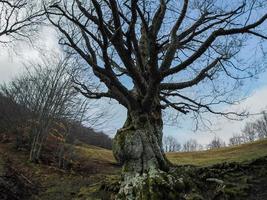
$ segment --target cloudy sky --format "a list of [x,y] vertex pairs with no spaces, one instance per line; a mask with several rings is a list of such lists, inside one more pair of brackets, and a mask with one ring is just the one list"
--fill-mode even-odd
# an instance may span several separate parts
[[[164,126],[164,134],[174,136],[181,143],[189,139],[197,139],[199,143],[206,145],[215,135],[227,142],[232,135],[240,132],[246,122],[255,120],[259,116],[254,115],[242,121],[230,121],[210,114],[208,117],[212,123],[211,130],[203,130],[195,132],[193,130],[193,124],[188,118],[186,124],[182,119],[178,126]],[[34,60],[38,59],[38,51],[32,47],[22,43],[18,43],[11,48],[7,47],[1,46],[0,57],[0,83],[7,82],[19,74],[23,72],[23,63],[26,60]],[[243,101],[238,105],[224,109],[239,110],[244,108],[251,113],[258,113],[264,110],[267,110],[267,73],[263,72],[258,79],[254,79],[246,83],[247,85],[245,88],[248,93],[248,98]],[[117,104],[112,104],[112,109],[113,117],[109,121],[106,127],[101,128],[113,137],[117,129],[121,127],[126,117],[126,110]],[[41,34],[42,36],[39,42],[42,49],[46,49],[55,51],[59,51],[59,47],[57,43],[57,39],[53,30],[47,27],[43,29]]]

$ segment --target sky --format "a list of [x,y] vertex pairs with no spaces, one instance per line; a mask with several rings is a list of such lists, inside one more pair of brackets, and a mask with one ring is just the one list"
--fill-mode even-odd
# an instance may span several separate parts
[[[192,120],[188,119],[183,120],[176,126],[164,125],[164,135],[170,135],[176,138],[178,142],[183,143],[190,139],[196,139],[201,145],[207,145],[212,139],[215,136],[219,137],[227,143],[230,137],[234,134],[239,134],[244,126],[245,123],[256,119],[259,115],[253,115],[241,121],[232,121],[213,115],[209,115],[207,116],[212,123],[211,128],[213,130],[203,130],[193,131],[194,127]],[[12,47],[0,46],[0,84],[8,81],[23,72],[23,63],[27,60],[34,60],[38,59],[38,51],[31,46],[19,43]],[[263,72],[257,79],[253,79],[245,83],[247,84],[244,88],[247,93],[248,97],[238,105],[225,108],[223,109],[238,110],[245,109],[251,113],[258,113],[264,110],[267,110],[267,72]],[[109,134],[112,138],[115,134],[117,129],[121,128],[126,118],[126,109],[116,103],[112,103],[110,107],[112,107],[111,112],[112,117],[109,118],[105,126],[97,129]],[[41,33],[42,37],[39,42],[42,49],[57,51],[61,51],[57,41],[55,31],[48,27],[44,27]],[[99,103],[106,106],[110,102],[102,101]],[[244,52],[243,56],[248,52]]]

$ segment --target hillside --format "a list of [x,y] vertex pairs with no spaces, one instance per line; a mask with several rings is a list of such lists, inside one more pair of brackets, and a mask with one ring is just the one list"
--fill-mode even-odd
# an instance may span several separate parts
[[[38,164],[28,162],[28,153],[25,151],[20,151],[14,150],[11,143],[3,144],[0,143],[0,198],[1,200],[10,199],[14,200],[29,199],[29,192],[32,199],[50,200],[73,199],[75,196],[80,199],[83,199],[83,195],[79,193],[82,192],[84,187],[100,182],[106,178],[119,173],[119,168],[114,161],[110,150],[84,144],[76,145],[71,145],[72,157],[68,157],[71,167],[67,170],[62,170],[53,165],[49,165],[45,162]],[[49,153],[48,151],[44,157],[49,158]],[[1,196],[5,194],[9,196]]]
[[[227,147],[216,149],[202,151],[190,152],[171,152],[166,154],[168,159],[175,165],[186,165],[207,166],[212,165],[224,162],[243,162],[248,161],[262,157],[267,156],[267,140],[256,141],[251,143],[243,144],[239,146]],[[86,160],[87,158],[105,161],[116,162],[113,156],[112,151],[90,145],[85,145],[75,146],[78,155],[78,153]]]
[[[25,107],[17,103],[11,98],[5,96],[0,92],[0,143],[3,137],[6,140],[11,140],[18,136],[17,132],[19,132],[19,137],[27,139],[29,132],[29,127],[33,127],[35,125],[31,122],[35,119],[35,114]],[[57,136],[62,138],[65,133],[64,139],[69,143],[81,142],[86,144],[91,145],[102,147],[108,149],[112,149],[112,140],[109,136],[102,132],[97,131],[92,128],[88,127],[84,125],[80,122],[73,119],[72,120],[63,119],[56,119],[57,123],[54,124],[53,130],[57,130],[56,133],[62,133],[60,134],[56,134]],[[67,135],[64,131],[68,126],[69,131]],[[61,124],[58,128],[55,124]],[[51,134],[51,129],[49,134]]]
[[246,144],[243,144],[239,146],[221,148],[203,151],[191,152],[179,152],[167,153],[167,156],[170,161],[174,164],[183,165],[190,165],[205,166],[219,163],[224,162],[240,162],[247,161],[259,158],[260,157],[267,156],[267,140],[260,140],[262,141],[258,141]]
[[[212,165],[224,162],[243,162],[253,160],[262,157],[267,156],[267,140],[256,141],[251,143],[243,144],[239,146],[228,147],[216,149],[202,151],[190,152],[171,152],[166,154],[168,159],[175,165],[186,165],[207,166]],[[75,151],[77,155],[80,155],[80,159],[86,160],[91,159],[99,161],[107,161],[112,163],[116,163],[111,150],[101,148],[90,145],[83,144],[75,146]]]
[[[0,199],[6,199],[1,194],[9,194],[14,200],[25,199],[53,200],[68,199],[84,200],[97,199],[110,199],[109,194],[117,190],[117,185],[119,178],[120,167],[116,164],[111,151],[98,147],[87,145],[82,143],[78,145],[71,145],[72,149],[71,166],[69,170],[62,170],[52,165],[48,165],[45,163],[35,164],[27,162],[28,154],[24,151],[15,151],[11,143],[3,144],[0,143]],[[214,199],[211,194],[213,194],[221,180],[225,185],[223,191],[230,199],[242,199],[261,200],[267,197],[266,191],[267,163],[267,140],[265,140],[234,147],[229,147],[216,150],[212,150],[199,152],[179,153],[168,153],[167,156],[173,164],[180,164],[174,171],[177,177],[183,177],[186,181],[186,187],[190,187],[195,188],[192,195],[203,195],[203,199]],[[204,183],[211,177],[215,179],[215,183]],[[257,192],[257,194],[250,198],[246,196],[252,192]],[[207,191],[207,194],[195,194],[196,191],[203,191]],[[95,192],[100,188],[106,192]],[[202,167],[190,167],[190,165],[196,165]]]

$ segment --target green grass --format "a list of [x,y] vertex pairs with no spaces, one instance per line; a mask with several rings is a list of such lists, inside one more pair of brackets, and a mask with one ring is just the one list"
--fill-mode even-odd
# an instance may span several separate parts
[[267,140],[260,140],[262,141],[258,141],[246,144],[240,145],[241,146],[228,147],[217,149],[203,151],[195,152],[181,152],[167,153],[167,157],[173,164],[182,165],[189,165],[206,166],[223,162],[243,162],[258,158],[263,156],[267,156]]

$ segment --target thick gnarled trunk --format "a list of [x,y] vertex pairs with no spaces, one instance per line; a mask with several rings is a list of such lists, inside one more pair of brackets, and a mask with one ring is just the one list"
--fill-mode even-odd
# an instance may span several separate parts
[[166,158],[162,148],[162,134],[163,125],[161,115],[157,116],[152,116],[156,114],[137,114],[139,113],[128,113],[128,117],[123,128],[118,131],[114,140],[113,146],[113,150],[115,157],[123,166],[123,174],[141,174],[146,173],[152,169],[158,169],[164,171],[168,170],[169,164]]
[[123,166],[122,175],[122,179],[119,193],[117,195],[116,199],[121,200],[136,200],[149,199],[153,200],[164,199],[179,199],[180,181],[171,176],[168,172],[170,165],[169,161],[166,158],[162,146],[162,132],[163,126],[161,114],[158,115],[154,113],[142,114],[130,113],[123,128],[118,131],[113,144],[113,150],[115,157]]

